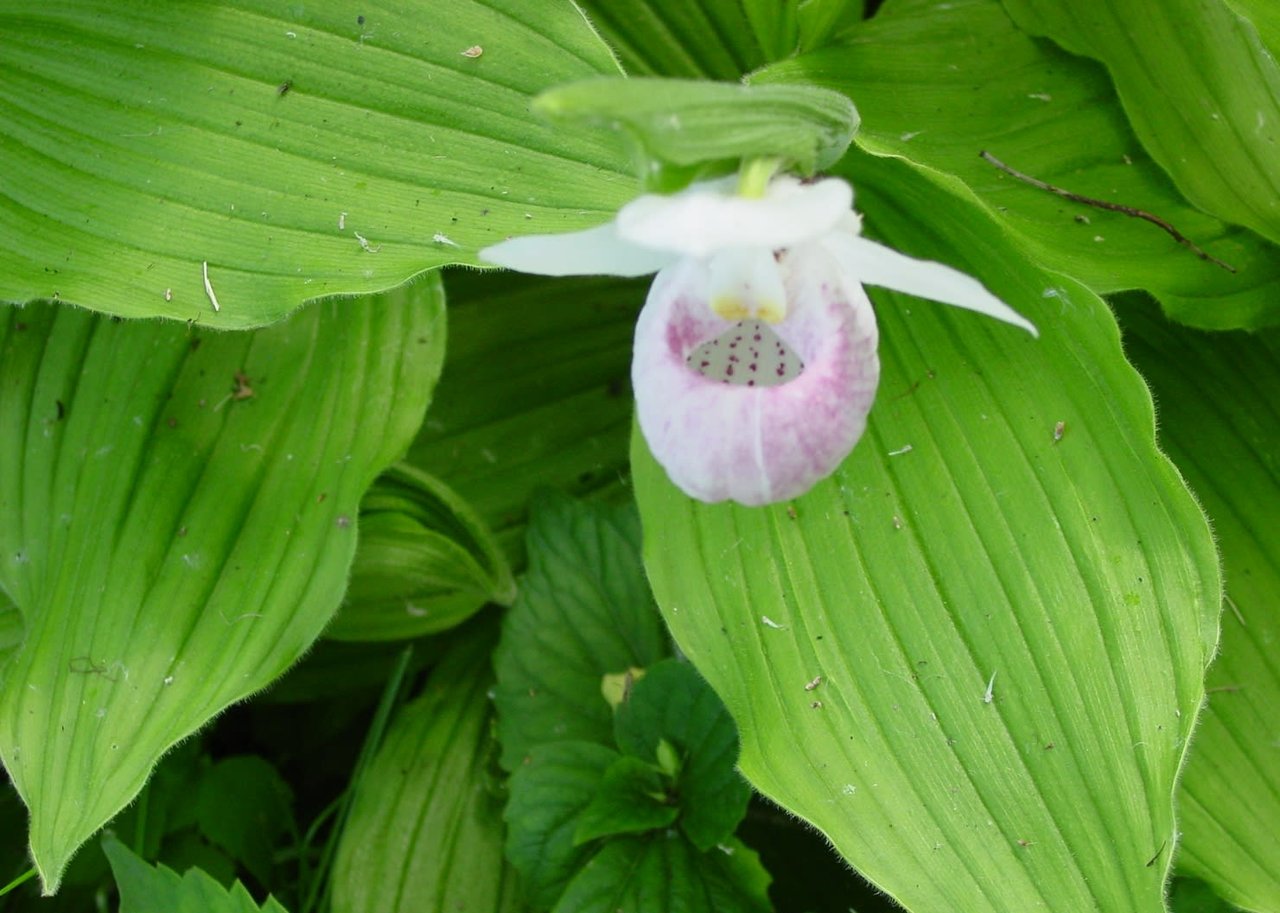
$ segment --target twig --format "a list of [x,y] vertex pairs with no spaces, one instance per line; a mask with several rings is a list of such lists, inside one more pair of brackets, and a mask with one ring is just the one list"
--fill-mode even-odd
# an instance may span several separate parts
[[1186,237],[1167,221],[1149,212],[1137,208],[1080,195],[1048,183],[1021,172],[1007,165],[983,149],[979,156],[998,169],[1017,179],[1037,188],[1054,194],[1077,203],[1119,213],[1150,222],[1169,234],[1173,239],[1203,260],[1207,261],[1233,274],[1237,272],[1235,268],[1211,255]]

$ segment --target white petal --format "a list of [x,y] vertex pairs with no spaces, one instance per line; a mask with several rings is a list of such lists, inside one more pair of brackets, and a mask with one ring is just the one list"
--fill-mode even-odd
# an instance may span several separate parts
[[676,259],[671,253],[652,249],[619,238],[615,221],[597,227],[577,232],[516,237],[482,249],[478,255],[481,260],[523,273],[552,276],[585,275],[607,275],[633,277],[656,272]]
[[859,285],[847,290],[826,252],[812,244],[784,260],[789,318],[773,328],[800,357],[805,367],[797,378],[774,386],[731,385],[699,374],[685,362],[690,352],[734,326],[713,314],[706,304],[710,277],[707,262],[689,258],[661,272],[655,281],[637,324],[632,372],[639,424],[651,449],[674,483],[691,496],[706,501],[734,500],[751,506],[795,498],[837,468],[862,435],[878,382],[877,332],[871,307]]
[[858,282],[884,287],[978,312],[1025,329],[1034,336],[1039,336],[1035,326],[991,293],[976,279],[958,270],[937,262],[915,259],[890,248],[861,237],[843,233],[831,233],[822,239],[822,244],[832,252],[849,278]]
[[734,247],[752,247],[776,250],[818,238],[838,225],[851,208],[853,191],[847,182],[834,178],[807,184],[783,175],[771,181],[764,197],[750,198],[736,195],[722,182],[695,185],[678,194],[668,196],[644,195],[622,207],[617,218],[619,237],[644,246],[701,258]]

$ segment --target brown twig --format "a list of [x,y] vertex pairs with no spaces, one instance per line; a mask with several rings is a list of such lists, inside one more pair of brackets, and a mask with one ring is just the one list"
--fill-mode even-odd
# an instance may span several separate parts
[[1000,170],[1019,180],[1037,188],[1054,194],[1077,203],[1119,213],[1150,222],[1169,234],[1174,240],[1191,251],[1197,256],[1233,274],[1237,272],[1235,268],[1209,254],[1176,229],[1172,224],[1154,214],[1137,208],[1080,195],[1048,183],[1021,172],[1007,165],[983,149],[979,156]]

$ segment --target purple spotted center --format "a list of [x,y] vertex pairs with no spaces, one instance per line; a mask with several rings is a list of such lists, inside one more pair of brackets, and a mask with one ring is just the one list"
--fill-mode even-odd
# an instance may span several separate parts
[[798,355],[766,324],[760,320],[748,319],[739,322],[720,336],[697,347],[686,359],[689,367],[706,377],[732,385],[769,387],[783,384],[798,377],[805,367]]

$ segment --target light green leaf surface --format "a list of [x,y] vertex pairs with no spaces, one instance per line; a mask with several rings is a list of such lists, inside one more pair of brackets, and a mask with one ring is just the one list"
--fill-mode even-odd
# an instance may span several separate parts
[[1073,53],[1096,58],[1107,66],[1133,127],[1149,152],[1194,204],[1226,221],[1252,228],[1273,242],[1280,242],[1280,64],[1260,39],[1257,29],[1223,0],[1077,0],[1068,4],[1054,0],[1003,0],[1018,24],[1033,34],[1048,37]]
[[649,280],[583,279],[561,280],[513,275],[449,272],[449,350],[441,385],[426,422],[412,447],[407,461],[444,480],[471,504],[494,532],[513,565],[523,564],[525,523],[530,495],[542,486],[580,495],[591,493],[614,500],[629,496],[623,487],[633,406],[629,380],[635,317],[644,300]]
[[646,667],[667,655],[667,639],[641,566],[639,525],[634,510],[573,502],[561,495],[549,493],[537,501],[528,533],[529,570],[520,581],[518,600],[504,618],[502,638],[493,658],[498,680],[494,698],[499,715],[498,735],[502,745],[502,764],[509,772],[520,768],[533,747],[550,742],[582,740],[613,746],[613,710],[601,691],[603,676]]
[[341,640],[386,640],[411,638],[452,628],[466,620],[488,602],[509,604],[515,595],[515,582],[508,564],[491,532],[467,502],[439,480],[403,462],[382,475],[361,500],[361,535],[344,604],[325,636]]
[[1258,32],[1261,40],[1274,57],[1280,52],[1280,6],[1268,0],[1225,0],[1228,6],[1235,11],[1237,15],[1251,23]]
[[493,680],[488,659],[493,640],[483,629],[457,644],[431,673],[424,693],[399,711],[381,747],[358,784],[348,820],[339,841],[332,881],[334,913],[428,913],[465,910],[469,913],[513,913],[524,908],[513,870],[504,863],[501,806],[487,767],[494,755],[491,727],[492,708],[486,694]]
[[1223,614],[1221,650],[1208,676],[1209,700],[1179,789],[1179,822],[1184,835],[1178,867],[1209,882],[1220,895],[1247,910],[1280,911],[1280,715],[1280,662],[1275,651],[1280,639],[1280,540],[1277,536],[1280,500],[1280,413],[1274,396],[1280,388],[1280,335],[1206,334],[1170,326],[1148,311],[1126,306],[1122,313],[1130,356],[1152,385],[1160,410],[1161,442],[1180,468],[1212,520],[1222,558],[1228,604]]
[[[570,230],[600,222],[636,189],[621,148],[605,135],[549,125],[528,112],[529,97],[552,85],[618,71],[608,51],[572,3],[460,0],[361,9],[337,0],[287,5],[261,0],[209,3],[182,0],[142,7],[105,0],[67,0],[52,4],[23,1],[1,11],[0,174],[6,175],[0,210],[0,299],[57,298],[125,316],[166,316],[229,328],[266,324],[319,295],[384,290],[431,266],[476,262],[475,250],[515,233]],[[204,282],[204,265],[221,310],[215,312]]]
[[608,0],[578,0],[582,7],[630,75],[654,75],[722,80],[733,80],[765,63],[765,56],[745,11],[743,0],[631,0],[625,3]]
[[965,267],[1038,324],[1041,339],[941,306],[877,292],[883,377],[867,435],[836,475],[793,504],[757,509],[692,502],[671,485],[636,435],[632,463],[645,530],[645,559],[658,601],[679,645],[725,700],[743,739],[739,768],[766,795],[817,825],[852,865],[909,909],[1160,913],[1175,829],[1172,800],[1176,776],[1203,693],[1203,672],[1216,643],[1219,595],[1216,555],[1207,525],[1176,473],[1155,447],[1151,400],[1120,352],[1118,332],[1106,307],[1079,284],[1030,266],[988,217],[965,202],[957,181],[933,184],[900,162],[866,158],[855,163],[869,224],[895,247]]
[[[1280,250],[1252,232],[1219,221],[1190,205],[1141,147],[1102,68],[1019,31],[996,0],[960,0],[942,5],[924,0],[890,0],[875,18],[841,35],[836,46],[767,68],[752,81],[806,81],[843,91],[856,102],[863,121],[855,143],[874,154],[902,157],[922,168],[957,176],[1040,264],[1067,273],[1101,294],[1137,287],[1150,290],[1177,320],[1208,327],[1254,326],[1280,322]],[[1238,270],[1235,275],[1198,258],[1151,223],[1073,203],[1014,179],[978,157],[984,149],[1023,173],[1086,196],[1143,209],[1164,218],[1201,247]]]
[[610,842],[582,868],[566,890],[553,913],[725,913],[767,913],[771,908],[766,895],[768,879],[753,852],[737,842],[702,853],[676,831]]
[[0,426],[10,431],[0,442],[0,577],[26,618],[26,642],[5,667],[0,697],[0,756],[32,812],[31,849],[50,892],[73,851],[138,792],[159,756],[226,706],[269,684],[308,648],[338,607],[355,547],[358,501],[375,475],[407,447],[423,416],[440,364],[432,335],[444,309],[439,284],[431,280],[376,298],[314,305],[275,327],[252,333],[211,333],[162,322],[117,322],[65,307],[41,305],[0,310]]
[[600,744],[578,740],[548,742],[532,746],[513,773],[508,785],[510,797],[504,815],[508,828],[506,850],[507,857],[520,873],[530,906],[537,911],[553,908],[569,882],[598,847],[578,842],[579,823],[596,798],[608,771],[619,759],[617,752]]
[[260,906],[242,885],[237,881],[229,890],[197,867],[181,875],[164,865],[150,866],[117,840],[112,838],[103,841],[103,848],[109,860],[121,895],[120,913],[288,913],[273,897]]

